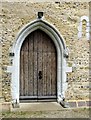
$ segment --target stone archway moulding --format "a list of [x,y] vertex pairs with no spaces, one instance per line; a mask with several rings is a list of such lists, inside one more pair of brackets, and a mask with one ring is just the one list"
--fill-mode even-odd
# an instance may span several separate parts
[[49,23],[41,19],[38,19],[28,24],[21,30],[16,39],[16,42],[13,47],[12,52],[14,53],[12,69],[11,70],[12,75],[11,86],[12,103],[19,103],[19,82],[20,74],[19,76],[20,72],[20,51],[22,44],[25,39],[29,34],[37,29],[41,29],[43,31],[47,34],[49,35],[49,36],[53,41],[56,47],[57,53],[57,98],[58,102],[62,101],[65,97],[65,91],[67,87],[66,78],[66,71],[67,73],[66,69],[67,65],[66,67],[66,51],[65,53],[66,49],[66,46],[63,38],[54,26],[49,24]]

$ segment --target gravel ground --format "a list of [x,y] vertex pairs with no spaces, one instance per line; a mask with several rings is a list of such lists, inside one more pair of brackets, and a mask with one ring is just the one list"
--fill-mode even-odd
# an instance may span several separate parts
[[20,111],[16,112],[6,112],[2,113],[2,117],[5,118],[89,118],[90,117],[90,113],[89,113],[91,109],[87,108],[77,108],[73,109],[65,109],[54,111],[36,111],[38,112],[34,111],[29,111],[31,112],[27,111],[21,112],[23,111],[19,112]]

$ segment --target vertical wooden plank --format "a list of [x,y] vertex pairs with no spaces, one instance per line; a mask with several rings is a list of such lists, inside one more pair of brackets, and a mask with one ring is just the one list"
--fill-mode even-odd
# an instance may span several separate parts
[[42,55],[43,53],[42,57],[43,56],[42,60],[43,64],[43,95],[46,96],[47,94],[47,74],[46,76],[47,70],[47,45],[46,41],[47,43],[46,39],[45,34],[42,34],[43,41],[42,44],[43,51]]
[[25,90],[25,96],[28,96],[28,38],[26,38],[24,44],[24,79],[25,83],[24,81],[25,85],[24,83],[25,88],[24,86]]
[[42,76],[43,76],[42,62],[42,39],[43,41],[42,35],[42,31],[40,30],[37,31],[38,37],[37,38],[38,42],[37,40],[38,44],[38,96],[42,96],[43,94],[43,77],[40,79],[39,78],[39,72],[41,72]]
[[56,49],[54,44],[52,40],[50,42],[50,47],[51,57],[50,55],[51,62],[50,69],[51,69],[50,73],[51,77],[51,82],[50,80],[51,86],[51,94],[52,96],[56,96],[56,90],[57,86],[56,81],[57,81],[56,72],[57,68],[56,70],[57,66],[56,68],[56,61],[57,63],[56,58]]
[[34,43],[34,80],[33,87],[34,91],[33,89],[33,95],[36,96],[37,96],[38,83],[37,85],[38,74],[37,69],[38,71],[38,64],[37,66],[38,62],[37,58],[38,60],[37,55],[37,48],[38,50],[37,45],[37,36],[38,38],[36,31],[34,31],[34,38],[33,36],[34,40],[33,39]]
[[34,59],[33,54],[34,56],[33,45],[33,34],[32,32],[29,36],[29,49],[28,47],[29,51],[29,55],[28,64],[29,68],[28,75],[29,78],[28,83],[28,94],[29,96],[33,96],[33,87],[34,75],[33,77],[34,71],[33,72],[34,66]]
[[52,83],[51,85],[52,81],[52,79],[51,72],[52,74],[51,63],[53,66],[53,63],[51,61],[52,47],[52,41],[48,36],[49,40],[48,38],[49,43],[49,47],[48,51],[49,55],[49,64],[50,70],[49,68],[50,72],[49,77],[50,75],[49,84],[49,94],[51,97],[52,93],[51,89]]
[[34,52],[34,74],[33,87],[33,95],[36,96],[37,96],[37,86],[38,88],[37,83],[37,75],[38,77],[37,68],[37,52]]
[[47,69],[46,67],[47,71],[46,74],[47,78],[46,76],[47,80],[46,78],[47,89],[46,87],[47,91],[46,95],[49,96],[50,94],[50,59],[49,61],[50,57],[49,59],[50,55],[49,53],[50,51],[50,40],[49,40],[47,35],[46,34],[46,38],[47,44],[46,42],[47,46],[47,51],[45,52],[47,52],[46,56],[47,54],[46,59],[47,57],[46,61],[47,65],[46,64]]
[[46,96],[46,61],[45,63],[46,58],[46,54],[47,53],[43,52],[43,60],[42,58],[43,64],[43,71],[42,69],[43,73],[43,96]]
[[[49,89],[49,93],[48,93],[51,97],[51,78],[52,80],[51,75],[51,71],[52,73],[51,66],[51,52],[48,52],[49,56],[48,54],[49,60],[49,78],[48,83],[49,81],[49,87],[48,85]],[[53,63],[52,62],[52,64],[53,64]]]
[[52,52],[52,57],[51,55],[53,65],[52,63],[51,67],[52,71],[51,76],[52,74],[52,95],[55,96],[56,94],[56,87],[57,89],[56,78],[57,78],[56,75],[56,57],[55,53]]
[[48,86],[49,82],[48,84],[49,77],[48,72],[49,74],[49,69],[48,60],[49,62],[48,55],[48,44],[47,43],[48,42],[47,39],[45,36],[46,39],[45,40],[47,41],[46,44],[47,48],[46,49],[46,61],[45,59],[46,65],[46,96],[48,96],[49,88],[48,90]]
[[43,53],[42,57],[43,56],[42,60],[43,64],[43,95],[46,96],[47,89],[45,88],[47,88],[46,81],[46,72],[47,74],[46,65],[47,65],[46,62],[46,58],[47,54],[46,56],[47,52],[46,54],[47,46],[45,38],[46,40],[45,35],[46,34],[42,34],[43,42],[42,43]]
[[20,96],[23,96],[23,92],[24,94],[23,89],[23,64],[24,66],[23,61],[23,49],[21,47],[20,58]]

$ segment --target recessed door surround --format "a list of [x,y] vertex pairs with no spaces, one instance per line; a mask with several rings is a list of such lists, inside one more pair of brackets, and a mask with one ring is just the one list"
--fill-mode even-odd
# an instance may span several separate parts
[[38,19],[24,26],[17,36],[15,44],[14,44],[11,52],[13,52],[14,53],[12,69],[11,74],[12,72],[11,88],[12,102],[15,103],[15,104],[20,102],[19,100],[20,98],[24,98],[24,96],[32,98],[36,97],[37,99],[42,98],[46,98],[51,97],[55,98],[58,102],[64,99],[65,97],[65,91],[67,87],[66,76],[66,67],[67,67],[66,63],[66,59],[64,54],[66,50],[66,46],[63,38],[55,27],[46,21],[45,21],[41,19]]

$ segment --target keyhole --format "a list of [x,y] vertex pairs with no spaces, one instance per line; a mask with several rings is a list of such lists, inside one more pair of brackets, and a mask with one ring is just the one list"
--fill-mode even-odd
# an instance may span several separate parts
[[42,71],[39,71],[39,79],[42,79]]

